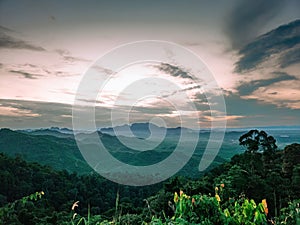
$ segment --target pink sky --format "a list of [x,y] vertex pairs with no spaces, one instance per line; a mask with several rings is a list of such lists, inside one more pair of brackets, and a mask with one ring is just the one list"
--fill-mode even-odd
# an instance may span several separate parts
[[[18,2],[13,1],[2,1],[0,5],[1,37],[0,71],[1,75],[0,90],[0,127],[33,127],[57,125],[71,127],[70,110],[62,112],[62,108],[73,104],[77,88],[84,73],[99,57],[119,45],[134,41],[147,40],[161,40],[173,42],[191,50],[200,57],[215,77],[220,89],[224,90],[225,100],[228,99],[227,114],[228,126],[287,125],[299,124],[300,96],[299,89],[300,83],[299,62],[282,68],[278,65],[278,61],[284,52],[277,53],[250,71],[235,72],[236,63],[242,58],[238,51],[243,48],[236,43],[249,43],[262,34],[297,19],[300,14],[297,0],[279,5],[271,3],[268,9],[263,2],[259,7],[266,7],[263,13],[253,6],[253,18],[262,18],[263,22],[253,20],[256,26],[254,30],[247,21],[239,21],[235,11],[244,1],[231,0],[226,2],[192,1],[183,2],[179,1],[152,2],[142,3],[130,1],[122,2],[89,1],[85,2],[75,1],[41,1],[37,2],[27,1]],[[139,79],[147,73],[157,73],[160,77],[165,75],[154,70],[149,71],[142,67],[132,67],[122,72],[116,77],[112,86],[108,86],[106,90],[107,100],[99,107],[106,107],[110,104],[114,104],[109,96],[117,92],[120,87],[134,78]],[[273,71],[295,76],[295,80],[281,80],[258,87],[245,95],[240,89],[241,84],[277,78]],[[249,32],[249,40],[242,35],[231,36],[235,32],[240,32],[232,26],[244,26],[244,33]],[[54,112],[45,107],[49,102],[57,104],[58,110]],[[169,80],[180,85],[182,80],[169,76]],[[211,121],[211,116],[202,111],[203,117],[206,121]],[[253,106],[250,110],[239,109],[243,104]],[[99,115],[99,126],[107,126]],[[268,118],[273,110],[276,122]],[[147,107],[146,101],[141,101],[142,106]],[[240,12],[241,20],[245,16]],[[169,89],[162,85],[161,89]],[[16,123],[16,117],[20,122]]]

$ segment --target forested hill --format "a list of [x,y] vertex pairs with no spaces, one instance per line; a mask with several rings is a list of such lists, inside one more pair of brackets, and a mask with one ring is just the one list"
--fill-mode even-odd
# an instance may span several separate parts
[[[27,161],[37,162],[43,165],[48,165],[58,170],[66,170],[71,173],[76,172],[79,174],[88,174],[93,171],[83,158],[77,146],[72,131],[65,128],[46,128],[48,129],[26,130],[15,131],[8,129],[0,129],[0,151],[12,156],[19,155]],[[119,141],[118,137],[98,131],[99,138],[113,156],[123,162],[132,165],[140,166],[145,165],[151,165],[163,160],[173,152],[179,140],[180,128],[168,129],[168,136],[154,149],[150,151],[137,151],[125,146]],[[225,134],[221,147],[218,153],[208,170],[229,160],[232,156],[243,152],[244,150],[239,144],[239,137],[246,132],[243,130],[229,130]],[[198,171],[198,167],[210,137],[210,131],[201,131],[199,134],[199,139],[194,153],[190,161],[181,169],[177,175],[186,176],[196,178],[204,174]],[[299,130],[295,130],[292,126],[291,128],[283,127],[281,131],[277,128],[269,131],[277,141],[278,148],[283,149],[284,146],[298,141],[300,137]],[[145,125],[138,125],[134,126],[136,132],[141,132],[141,135],[149,134],[149,128],[145,130]],[[80,140],[89,141],[89,134],[83,133],[80,136]],[[128,143],[132,143],[131,137],[123,137],[128,139]]]
[[[12,158],[0,152],[0,176],[1,180],[0,193],[0,209],[0,224],[30,224],[47,224],[48,221],[51,224],[63,224],[63,221],[69,221],[69,214],[72,204],[76,201],[80,201],[80,206],[78,213],[87,214],[87,206],[89,205],[93,214],[101,214],[104,218],[113,216],[117,193],[119,193],[121,205],[124,213],[142,213],[145,202],[142,200],[154,194],[162,187],[162,184],[154,185],[140,188],[134,187],[122,186],[102,178],[99,174],[82,175],[80,176],[75,173],[69,173],[66,171],[57,171],[48,166],[42,166],[37,163],[29,163],[25,161],[20,157]],[[19,204],[16,211],[13,210],[11,215],[1,215],[2,212],[7,204],[26,196],[42,190],[45,194],[43,198],[35,204],[30,204],[23,207]],[[4,220],[1,216],[5,217]]]
[[[80,151],[77,146],[73,134],[60,132],[56,130],[46,129],[48,130],[39,130],[30,132],[20,131],[13,131],[9,129],[0,129],[0,151],[11,156],[19,155],[26,160],[32,162],[38,162],[43,165],[48,165],[58,170],[66,170],[71,173],[76,172],[79,174],[88,174],[93,172],[92,168],[88,165],[82,156]],[[139,166],[144,165],[150,165],[161,161],[169,156],[176,147],[177,140],[178,136],[168,138],[153,150],[149,151],[137,151],[123,145],[117,137],[98,132],[99,137],[108,150],[113,156],[121,161],[131,165],[135,165]],[[202,174],[197,170],[208,139],[209,134],[205,134],[204,140],[199,142],[194,154],[188,163],[178,174],[191,177],[198,177]],[[225,144],[227,149],[220,153],[215,159],[210,168],[211,168],[224,162],[234,154],[236,150],[227,150],[229,145],[230,144]],[[79,135],[81,140],[89,140],[89,134],[83,133]],[[129,142],[130,142],[131,137],[127,137]]]
[[[288,202],[299,199],[300,193],[300,144],[293,144],[285,147],[284,151],[276,151],[271,154],[256,152],[247,152],[233,157],[230,162],[225,163],[212,170],[203,177],[193,180],[181,177],[174,177],[158,185],[142,187],[129,187],[116,184],[106,180],[95,174],[79,176],[75,173],[71,174],[66,171],[56,171],[47,166],[42,166],[36,163],[28,163],[19,157],[13,159],[1,152],[0,157],[0,175],[1,179],[0,192],[0,223],[5,224],[70,224],[65,222],[71,220],[70,210],[72,205],[75,201],[80,201],[77,213],[87,216],[88,205],[94,221],[113,220],[117,214],[120,221],[130,221],[122,224],[139,224],[143,221],[150,222],[152,217],[165,218],[170,218],[175,215],[172,206],[174,192],[179,193],[181,189],[186,194],[191,196],[200,194],[205,194],[214,196],[215,188],[221,186],[225,188],[221,197],[224,201],[227,205],[226,199],[233,199],[248,198],[260,203],[263,198],[268,202],[269,215],[280,217],[280,209],[288,206]],[[37,191],[43,191],[44,195],[39,201],[13,204],[14,201]]]
[[22,156],[26,160],[34,162],[38,162],[45,165],[49,165],[56,169],[61,170],[65,169],[70,172],[87,173],[91,172],[92,170],[85,161],[82,156],[78,148],[74,139],[72,136],[64,136],[64,138],[60,138],[52,135],[44,135],[38,136],[20,132],[9,130],[11,129],[0,129],[0,151],[12,156],[18,155]]

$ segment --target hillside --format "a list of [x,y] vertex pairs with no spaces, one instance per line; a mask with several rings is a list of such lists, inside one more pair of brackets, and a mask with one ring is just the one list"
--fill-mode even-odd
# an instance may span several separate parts
[[[12,158],[0,152],[0,175],[1,179],[0,192],[0,224],[62,224],[62,222],[69,221],[69,214],[71,206],[75,201],[80,201],[81,206],[78,212],[85,214],[87,213],[87,206],[90,205],[93,214],[101,214],[104,216],[112,216],[117,192],[122,196],[120,200],[124,205],[124,212],[138,213],[142,212],[144,204],[143,199],[154,194],[161,188],[161,185],[157,185],[141,188],[122,186],[107,180],[96,174],[92,174],[79,176],[77,174],[54,170],[50,167],[46,166],[42,166],[37,163],[29,163],[25,161],[20,157]],[[45,194],[44,198],[35,205],[28,203],[25,208],[19,205],[19,209],[12,213],[13,215],[7,214],[3,215],[5,205],[30,194],[42,190]]]
[[[75,172],[79,174],[86,174],[93,171],[83,158],[78,148],[71,130],[64,128],[54,128],[14,131],[7,129],[0,129],[0,152],[4,152],[11,156],[20,155],[25,159],[32,162],[37,162],[43,165],[48,165],[58,170],[66,170],[69,172]],[[107,128],[97,132],[100,139],[112,155],[119,160],[125,163],[138,166],[149,165],[156,163],[168,157],[176,147],[180,133],[182,128],[168,128],[166,138],[154,149],[150,151],[137,151],[123,145],[116,136],[112,135],[113,128]],[[207,171],[229,160],[233,155],[241,153],[245,150],[239,146],[238,139],[245,131],[240,129],[229,129],[225,134],[223,142],[218,154]],[[210,131],[203,130],[199,132],[199,140],[197,146],[193,155],[189,162],[181,169],[177,175],[181,175],[196,178],[204,174],[198,171],[198,166],[209,139]],[[273,135],[277,142],[280,150],[286,145],[296,142],[300,139],[300,135],[298,127],[294,128],[284,127],[271,127],[269,133]],[[145,137],[149,136],[149,124],[134,124],[130,126],[137,136]],[[90,135],[87,133],[83,133],[78,136],[80,140],[89,141]],[[128,136],[122,136],[123,140],[129,143],[133,142],[132,137]],[[128,126],[116,127],[122,132]],[[160,127],[153,127],[151,128],[160,131],[164,129]]]
[[[80,176],[63,171],[56,171],[46,166],[42,166],[36,163],[27,163],[19,157],[12,158],[0,153],[0,176],[2,180],[0,189],[0,221],[4,224],[71,224],[70,208],[75,201],[79,201],[79,207],[75,210],[79,215],[87,216],[88,205],[92,216],[90,225],[100,221],[115,220],[117,214],[119,223],[114,224],[141,224],[142,222],[163,221],[174,216],[174,212],[171,207],[174,201],[174,192],[178,193],[182,191],[187,195],[200,200],[205,197],[206,204],[217,203],[213,194],[217,189],[214,187],[220,187],[223,191],[219,193],[222,200],[219,207],[230,207],[235,201],[239,202],[249,198],[259,203],[264,198],[268,204],[268,216],[279,221],[281,217],[285,220],[287,215],[279,209],[286,207],[293,207],[288,205],[292,201],[299,201],[300,169],[300,144],[293,144],[285,147],[284,151],[278,151],[272,155],[268,155],[261,153],[245,153],[235,156],[229,161],[217,167],[202,177],[194,180],[181,177],[174,177],[160,184],[142,187],[130,187],[116,184],[106,180],[95,174]],[[40,201],[21,203],[17,200],[37,191],[43,191],[44,195]],[[181,212],[181,221],[185,220],[196,219],[196,217]],[[209,217],[217,219],[217,214],[213,214]],[[290,208],[288,212],[293,213],[295,209]],[[174,224],[191,224],[187,223],[174,222]],[[186,200],[184,204],[190,204]],[[110,224],[104,222],[100,224]]]
[[42,164],[51,166],[56,169],[61,170],[66,170],[70,172],[87,173],[92,171],[90,167],[86,163],[81,155],[73,138],[68,137],[66,138],[59,138],[55,136],[49,135],[45,135],[37,136],[10,130],[8,129],[0,129],[0,152],[6,153],[11,156],[20,155],[26,160],[34,162],[38,162]]
[[[32,162],[38,162],[44,165],[48,165],[59,170],[66,170],[69,172],[75,172],[81,174],[85,174],[93,171],[83,158],[77,146],[73,135],[68,133],[62,133],[56,130],[46,129],[47,130],[25,131],[14,131],[7,129],[0,129],[0,151],[11,156],[20,155],[25,159]],[[158,146],[154,150],[148,151],[136,151],[125,146],[119,141],[117,137],[98,132],[99,137],[112,155],[116,158],[126,163],[137,166],[154,164],[164,159],[170,155],[175,148],[178,136],[177,135],[168,137]],[[178,174],[195,177],[201,174],[197,169],[207,142],[208,134],[206,134],[201,136],[200,140],[196,149],[195,153],[187,165]],[[218,155],[212,165],[213,167],[226,161],[221,155]],[[89,143],[90,134],[85,133],[79,134],[79,139]],[[226,158],[234,154],[234,152],[223,154]],[[131,137],[123,137],[129,142],[131,141]]]

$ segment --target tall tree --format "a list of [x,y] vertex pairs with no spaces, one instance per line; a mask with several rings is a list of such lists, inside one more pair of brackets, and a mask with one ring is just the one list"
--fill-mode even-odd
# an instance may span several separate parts
[[270,153],[274,153],[276,150],[277,149],[276,140],[273,136],[269,136],[265,131],[251,130],[245,134],[242,135],[239,139],[240,145],[244,146],[246,147],[248,152],[253,153],[259,151],[257,150],[262,150],[263,152]]

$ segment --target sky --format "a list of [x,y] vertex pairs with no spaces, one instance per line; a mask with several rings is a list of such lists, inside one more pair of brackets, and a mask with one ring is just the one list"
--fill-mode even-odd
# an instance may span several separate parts
[[[115,1],[92,0],[82,1],[45,1],[32,1],[0,0],[0,127],[8,127],[14,129],[35,128],[56,126],[72,128],[72,110],[80,83],[91,67],[95,66],[99,58],[119,46],[138,41],[149,40],[160,40],[177,44],[191,51],[198,56],[213,76],[221,93],[208,89],[203,93],[203,87],[193,84],[191,77],[201,74],[190,74],[189,69],[177,64],[151,63],[138,63],[120,68],[109,82],[99,72],[99,86],[104,85],[102,90],[94,101],[96,125],[102,127],[137,122],[159,121],[164,125],[172,127],[181,126],[180,121],[198,118],[201,127],[210,127],[213,121],[226,121],[228,127],[246,127],[292,125],[300,125],[300,4],[298,0],[249,1],[243,0],[212,1],[180,0],[148,1],[141,0]],[[213,109],[212,102],[222,94],[225,101],[226,113]],[[186,103],[187,98],[193,102],[196,108],[191,109]],[[129,113],[130,120],[125,120],[123,114]],[[119,113],[112,121],[112,111]],[[110,75],[111,71],[106,71],[106,76]]]

